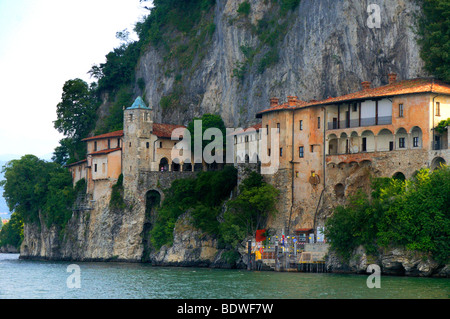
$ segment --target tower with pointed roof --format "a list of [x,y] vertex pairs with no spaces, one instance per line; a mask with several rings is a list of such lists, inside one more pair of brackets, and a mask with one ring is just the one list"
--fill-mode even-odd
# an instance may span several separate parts
[[136,172],[140,170],[150,170],[150,161],[153,149],[152,136],[153,127],[152,114],[152,109],[146,105],[142,98],[139,96],[130,107],[124,109],[124,132],[123,155],[122,171],[124,179],[124,184],[130,186],[136,182]]

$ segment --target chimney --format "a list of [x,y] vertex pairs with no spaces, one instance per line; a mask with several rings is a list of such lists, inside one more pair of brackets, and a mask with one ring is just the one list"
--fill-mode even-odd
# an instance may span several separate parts
[[296,96],[289,96],[287,97],[288,101],[288,105],[291,106],[296,106],[296,105],[298,101],[298,97]]
[[371,82],[367,81],[365,81],[361,83],[363,90],[367,90],[371,88]]
[[388,75],[389,79],[389,84],[393,84],[396,83],[397,79],[397,74],[395,73],[391,73]]
[[274,97],[270,99],[270,107],[274,107],[279,105],[279,98]]

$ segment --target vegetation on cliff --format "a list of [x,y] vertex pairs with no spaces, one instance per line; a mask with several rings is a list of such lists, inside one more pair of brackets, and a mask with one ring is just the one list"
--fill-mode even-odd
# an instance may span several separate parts
[[171,187],[165,191],[166,197],[158,211],[158,216],[155,224],[150,234],[152,246],[157,250],[164,245],[172,246],[173,242],[173,235],[175,224],[179,216],[186,212],[190,212],[192,219],[193,226],[218,239],[219,243],[222,248],[230,249],[231,254],[246,237],[254,235],[256,230],[265,226],[268,216],[275,213],[274,206],[279,192],[272,186],[264,182],[262,176],[254,171],[241,184],[238,195],[231,200],[226,201],[230,196],[231,192],[236,188],[237,180],[237,170],[232,166],[226,166],[222,171],[202,172],[195,178],[180,179],[173,182]]
[[11,216],[10,221],[0,228],[0,247],[11,246],[18,250],[23,240],[23,221],[19,214],[13,213]]
[[9,208],[19,220],[25,223],[36,223],[40,225],[42,220],[46,227],[57,226],[61,232],[65,227],[72,214],[72,206],[78,193],[85,191],[82,179],[74,188],[72,184],[72,177],[68,170],[57,163],[44,161],[32,155],[25,155],[21,159],[8,162],[3,168],[5,179],[0,182],[4,189],[4,196]]
[[425,63],[425,69],[438,78],[445,81],[450,82],[450,18],[450,2],[447,0],[418,0],[423,9],[423,15],[419,18],[418,29],[418,33],[419,37],[418,42],[421,47],[421,57]]
[[393,178],[375,178],[372,185],[373,191],[370,195],[360,192],[350,198],[347,206],[338,206],[332,217],[328,219],[326,226],[326,236],[330,241],[331,247],[343,257],[348,259],[355,248],[360,245],[364,246],[369,254],[377,255],[378,249],[396,246],[404,247],[409,250],[430,253],[435,260],[443,264],[449,263],[450,245],[448,239],[450,235],[450,167],[443,167],[432,172],[427,169],[422,169],[410,180],[401,180]]
[[230,196],[231,191],[235,188],[237,181],[237,170],[232,166],[226,166],[223,170],[206,172],[200,172],[196,178],[179,179],[174,181],[169,189],[165,191],[166,196],[161,206],[158,210],[158,216],[154,226],[151,232],[151,242],[154,248],[158,249],[164,245],[173,245],[173,230],[178,217],[190,209],[193,220],[194,226],[199,227],[206,232],[217,233],[219,227],[219,223],[217,217],[221,210],[220,207],[223,201]]

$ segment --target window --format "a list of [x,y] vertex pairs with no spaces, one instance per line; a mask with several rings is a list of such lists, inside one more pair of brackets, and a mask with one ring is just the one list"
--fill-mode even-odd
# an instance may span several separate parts
[[237,144],[237,136],[235,136],[234,139],[234,143]]
[[269,125],[266,125],[266,133],[269,134]]
[[358,104],[357,103],[353,103],[353,112],[357,112],[358,110]]
[[300,120],[299,125],[300,130],[303,130],[303,120]]
[[249,141],[249,137],[247,136],[245,136],[245,142],[248,142]]
[[436,102],[436,116],[440,116],[440,102]]
[[133,120],[133,114],[129,114],[129,121],[132,122]]
[[277,123],[277,131],[279,134],[280,130],[280,123]]
[[403,117],[404,115],[404,108],[403,104],[399,104],[399,117]]
[[302,158],[304,157],[304,148],[305,147],[301,146],[299,148],[299,157]]
[[322,118],[318,117],[318,129],[320,129],[321,123],[321,119]]
[[311,153],[315,152],[314,151],[314,145],[311,145],[310,148]]
[[403,137],[401,138],[399,138],[399,148],[405,148],[405,138]]
[[367,151],[367,139],[368,138],[364,137],[362,139],[362,151],[365,152]]
[[117,146],[119,149],[120,145],[120,139],[121,138],[117,139]]
[[413,147],[419,147],[419,137],[413,137]]
[[160,148],[163,148],[163,145],[161,141],[160,144]]
[[271,149],[269,147],[268,151],[268,155],[270,158],[271,154]]
[[111,147],[111,142],[109,138],[108,140],[108,149],[112,148]]
[[97,164],[94,164],[94,172],[97,172]]
[[284,156],[283,155],[283,148],[280,148],[280,157]]
[[149,147],[150,143],[148,142],[146,142],[146,148],[149,149]]
[[97,141],[95,141],[94,144],[94,151],[97,151]]

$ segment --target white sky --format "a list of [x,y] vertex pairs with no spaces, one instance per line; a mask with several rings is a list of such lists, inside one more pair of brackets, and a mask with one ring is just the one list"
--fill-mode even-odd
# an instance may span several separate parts
[[54,129],[53,122],[56,118],[56,106],[61,100],[62,88],[65,82],[70,79],[80,78],[89,83],[93,81],[87,73],[94,64],[104,63],[106,55],[114,48],[120,46],[120,41],[115,37],[116,32],[127,28],[131,33],[136,22],[149,12],[136,0],[0,0],[0,159],[7,154],[20,155],[33,154],[40,157],[50,155],[63,136]]

